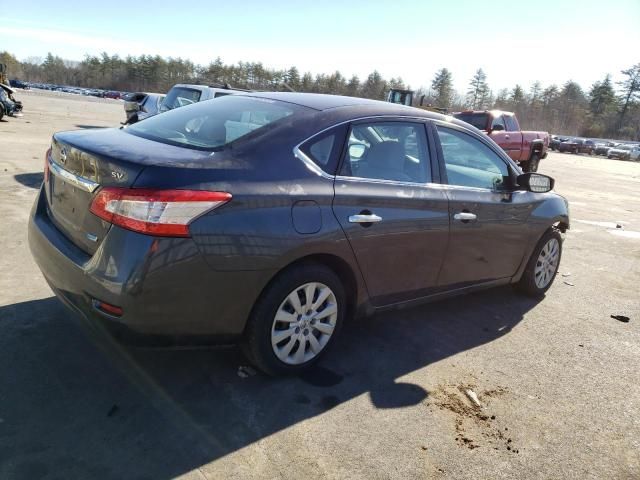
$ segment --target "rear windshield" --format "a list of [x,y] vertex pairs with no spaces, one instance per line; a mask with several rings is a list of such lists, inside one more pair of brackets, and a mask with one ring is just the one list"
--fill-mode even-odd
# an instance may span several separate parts
[[454,117],[467,123],[468,123],[481,130],[487,129],[488,118],[488,114],[484,113],[464,113],[454,113]]
[[297,105],[261,98],[229,95],[216,99],[206,101],[151,117],[127,128],[126,132],[152,140],[174,145],[206,150],[217,150],[253,132],[306,109]]

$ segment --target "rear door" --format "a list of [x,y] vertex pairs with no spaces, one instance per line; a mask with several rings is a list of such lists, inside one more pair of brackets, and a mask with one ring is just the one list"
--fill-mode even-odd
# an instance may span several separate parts
[[373,121],[367,120],[351,124],[339,173],[336,177],[333,210],[346,235],[355,254],[373,303],[378,306],[390,304],[426,295],[435,288],[447,243],[449,226],[447,198],[441,186],[432,184],[440,179],[432,142],[429,142],[425,123],[418,121]]
[[445,171],[443,175],[449,202],[449,210],[451,225],[449,243],[438,284],[444,288],[455,288],[513,276],[523,259],[525,247],[529,242],[526,223],[533,208],[532,197],[524,192],[512,191],[513,174],[507,162],[485,142],[456,126],[438,122],[434,130],[438,146],[438,153]]

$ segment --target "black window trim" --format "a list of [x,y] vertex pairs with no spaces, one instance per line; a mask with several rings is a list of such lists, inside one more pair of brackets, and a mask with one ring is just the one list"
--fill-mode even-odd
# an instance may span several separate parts
[[[519,169],[513,160],[499,147],[496,150],[496,145],[489,141],[485,135],[481,135],[452,123],[448,123],[440,120],[432,120],[430,126],[435,142],[441,180],[442,185],[449,189],[461,189],[481,192],[502,193],[506,193],[515,191],[517,183],[516,178],[517,178]],[[437,130],[438,126],[451,129],[463,134],[467,135],[481,142],[497,155],[506,165],[509,173],[511,184],[511,188],[504,190],[499,190],[487,188],[458,185],[449,184],[446,169],[442,148]]]
[[[313,171],[319,169],[322,175],[333,179],[338,171],[340,166],[342,153],[346,142],[348,129],[348,122],[343,122],[324,129],[306,140],[298,144],[294,149],[294,155],[298,157],[302,155],[304,163],[311,162],[314,166]],[[325,167],[333,167],[327,169],[314,160],[311,154],[305,151],[307,146],[313,144],[324,136],[331,135],[335,130],[336,142],[332,148],[331,157]]]

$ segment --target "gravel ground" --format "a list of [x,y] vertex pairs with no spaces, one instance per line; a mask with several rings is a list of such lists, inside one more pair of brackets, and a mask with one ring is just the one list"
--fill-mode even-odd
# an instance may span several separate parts
[[[189,350],[125,349],[65,310],[52,294],[32,260],[26,241],[26,222],[42,176],[43,155],[54,131],[95,126],[114,126],[125,119],[121,102],[19,91],[25,106],[24,117],[0,122],[0,452],[0,479],[132,478],[136,479],[195,478],[324,478],[379,479],[438,478],[625,479],[640,478],[640,196],[640,164],[552,152],[541,164],[541,171],[556,177],[556,190],[571,201],[572,228],[567,235],[560,273],[545,299],[538,304],[504,288],[349,323],[328,359],[303,378],[271,379],[258,374],[238,375],[238,367],[246,364],[236,347]],[[469,400],[466,390],[474,391],[482,407]],[[627,324],[610,317],[623,314],[631,319]]]

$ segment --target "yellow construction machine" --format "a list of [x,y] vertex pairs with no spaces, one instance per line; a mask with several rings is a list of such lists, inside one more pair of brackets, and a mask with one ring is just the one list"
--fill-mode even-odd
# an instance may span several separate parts
[[[387,95],[386,101],[391,103],[409,106],[413,106],[415,92],[413,90],[393,88],[391,88]],[[443,114],[448,114],[448,109],[436,107],[429,104],[424,105],[425,95],[420,96],[419,104],[414,106],[421,109]]]

